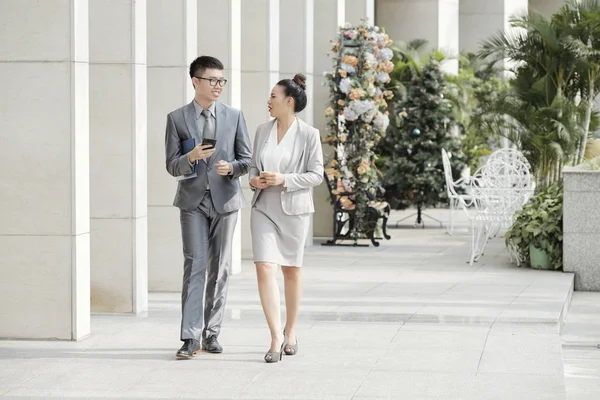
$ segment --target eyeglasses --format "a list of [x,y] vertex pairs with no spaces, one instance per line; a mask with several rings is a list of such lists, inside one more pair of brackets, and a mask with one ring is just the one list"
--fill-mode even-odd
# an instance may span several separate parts
[[224,87],[227,83],[227,79],[221,78],[222,79],[210,78],[198,77],[196,76],[194,77],[200,80],[207,80],[211,86],[216,86],[218,82],[219,86]]

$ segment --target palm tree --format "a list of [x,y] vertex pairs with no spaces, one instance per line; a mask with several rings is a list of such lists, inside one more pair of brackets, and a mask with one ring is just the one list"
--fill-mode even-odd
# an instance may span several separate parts
[[565,43],[577,61],[575,65],[575,74],[571,82],[585,107],[585,118],[583,122],[583,133],[575,155],[574,164],[582,163],[587,141],[590,135],[590,128],[593,124],[595,117],[593,109],[595,99],[600,90],[600,3],[596,0],[573,0],[564,5],[557,14],[553,16],[552,22],[561,37],[565,37]]
[[510,82],[512,91],[497,103],[487,116],[489,128],[508,138],[520,147],[531,163],[537,178],[538,188],[550,184],[559,179],[562,166],[570,160],[576,161],[575,155],[584,132],[583,104],[577,100],[581,93],[580,88],[582,62],[588,60],[575,50],[573,38],[567,34],[567,24],[555,18],[551,21],[537,12],[532,11],[524,16],[510,18],[511,26],[516,29],[496,34],[484,44],[478,56],[501,60],[507,58],[515,63],[514,77]]

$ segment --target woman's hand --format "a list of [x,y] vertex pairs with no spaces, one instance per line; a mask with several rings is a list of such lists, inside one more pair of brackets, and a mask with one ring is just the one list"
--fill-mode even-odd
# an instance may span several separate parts
[[254,176],[256,177],[251,178],[250,183],[252,186],[258,189],[264,189],[268,187],[268,185],[264,179],[258,176]]
[[285,182],[285,178],[283,174],[275,172],[265,172],[261,173],[261,178],[263,178],[269,186],[277,186],[281,185]]

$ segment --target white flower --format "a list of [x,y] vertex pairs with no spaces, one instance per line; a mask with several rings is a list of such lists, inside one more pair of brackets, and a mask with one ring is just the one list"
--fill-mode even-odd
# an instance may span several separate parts
[[376,80],[380,82],[386,83],[389,79],[389,74],[384,72],[381,72],[376,75]]
[[355,111],[348,107],[345,107],[343,112],[344,114],[345,120],[351,121],[355,121],[360,116]]
[[371,123],[377,112],[377,110],[375,109],[371,109],[364,113],[361,118],[364,122],[369,123]]
[[340,91],[346,94],[349,94],[351,89],[351,79],[349,78],[343,78],[340,82],[339,87]]
[[381,49],[378,56],[381,61],[387,61],[392,59],[393,57],[393,51],[389,48],[383,48],[385,49]]
[[370,64],[373,65],[375,62],[376,64],[376,57],[370,52],[366,52],[364,56],[366,61]]
[[375,87],[372,83],[370,83],[367,90],[368,95],[372,97],[376,95],[378,90],[380,91],[380,89]]
[[341,63],[341,68],[345,70],[348,74],[352,74],[355,73],[355,68],[351,65],[345,63]]
[[371,110],[375,109],[375,105],[373,101],[371,100],[355,100],[350,102],[349,107],[359,115],[361,115]]
[[385,132],[387,128],[389,125],[389,119],[388,115],[385,114],[380,112],[377,112],[374,122],[375,127],[379,129],[381,132]]

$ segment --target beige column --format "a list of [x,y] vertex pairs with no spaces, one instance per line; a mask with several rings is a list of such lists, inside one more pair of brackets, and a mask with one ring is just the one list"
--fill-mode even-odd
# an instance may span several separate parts
[[[200,27],[198,35],[198,55],[211,55],[221,60],[225,67],[224,75],[229,80],[224,92],[221,97],[222,102],[241,109],[241,85],[241,18],[242,0],[213,0],[211,1],[200,1],[198,5],[198,26]],[[242,211],[240,211],[234,238],[232,261],[232,270],[234,274],[241,271]],[[250,198],[246,197],[248,203]],[[244,4],[249,3],[245,0]]]
[[2,0],[0,7],[0,86],[0,142],[6,153],[0,159],[0,290],[0,338],[78,340],[90,334],[90,239],[89,208],[89,129],[88,0],[43,1],[23,0]]
[[361,24],[363,20],[366,20],[369,25],[373,25],[375,20],[375,0],[345,0],[345,21],[353,25]]
[[[306,87],[308,102],[304,111],[300,113],[299,117],[309,124],[313,125],[315,112],[314,91],[315,76],[314,71],[314,36],[315,0],[305,0],[289,1],[283,0],[280,5],[279,16],[280,20],[279,29],[279,37],[283,38],[279,44],[279,79],[292,78],[297,73],[303,73],[307,76]],[[313,244],[314,216],[312,215],[308,238],[306,243],[307,247]],[[319,1],[316,6],[319,7]]]
[[[285,7],[293,2],[286,0],[253,0],[252,2],[241,2],[241,105],[246,121],[250,137],[253,143],[257,126],[270,118],[267,108],[267,102],[271,89],[279,79],[279,45],[285,43],[290,38],[279,35],[280,23],[280,7]],[[241,249],[242,257],[246,259],[252,259],[250,223],[250,207],[249,203],[253,195],[248,182],[247,175],[242,180],[243,191],[248,204],[241,214]]]
[[[328,55],[331,45],[330,40],[334,39],[337,34],[339,26],[345,25],[345,0],[315,0],[313,14],[313,80],[312,85],[313,89],[312,104],[313,122],[315,127],[319,129],[323,138],[326,134],[326,121],[324,113],[329,101],[329,88],[323,84],[327,83],[322,73],[332,70],[332,59]],[[315,212],[313,216],[313,236],[322,238],[329,237],[333,234],[332,219],[332,207],[328,200],[329,194],[326,185],[323,184],[315,188],[313,197],[315,204]],[[328,146],[323,145],[325,163],[330,160],[332,153]]]
[[180,291],[182,284],[183,262],[179,210],[172,205],[177,185],[175,179],[165,171],[165,135],[166,117],[168,113],[192,101],[194,92],[188,72],[190,63],[198,56],[198,9],[197,0],[150,0],[147,5],[148,114],[148,220],[149,267],[148,285],[150,291]]
[[555,13],[558,12],[561,7],[565,4],[565,0],[528,0],[528,4],[529,8],[539,12],[549,18]]
[[[324,111],[328,105],[330,93],[323,73],[332,69],[333,58],[328,54],[331,49],[330,40],[334,39],[338,32],[338,28],[347,22],[353,24],[360,24],[362,18],[366,18],[373,23],[374,7],[373,1],[365,0],[313,0],[313,19],[312,23],[313,31],[312,61],[310,62],[313,66],[312,77],[313,98],[312,105],[313,120],[314,126],[320,129],[322,136],[326,135],[326,122]],[[315,211],[313,222],[313,229],[314,237],[329,237],[333,234],[332,217],[332,207],[329,201],[329,193],[326,185],[322,184],[314,190]],[[324,144],[325,162],[331,160],[332,152],[328,146]]]
[[444,70],[449,73],[458,73],[459,37],[459,0],[376,0],[376,24],[385,28],[391,39],[395,41],[408,42],[415,39],[424,39],[428,41],[429,50],[438,49],[445,53],[450,58],[443,63]]
[[118,1],[90,1],[90,161],[91,195],[91,287],[92,312],[140,313],[147,310],[147,177],[146,62],[146,0],[122,0]]
[[524,15],[528,9],[528,0],[465,0],[460,2],[460,49],[464,51],[475,53],[479,51],[482,43],[493,35],[499,31],[511,29],[509,19],[513,16]]

